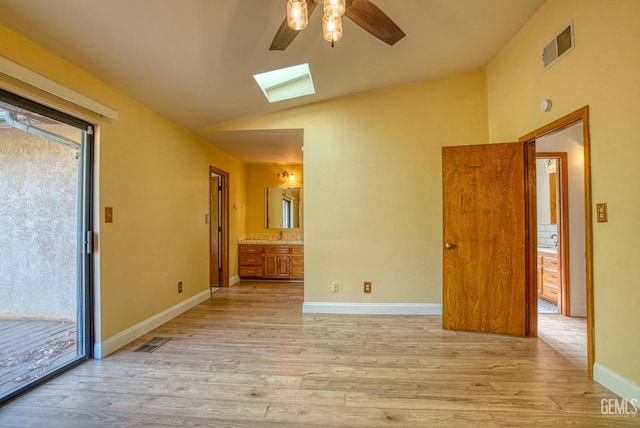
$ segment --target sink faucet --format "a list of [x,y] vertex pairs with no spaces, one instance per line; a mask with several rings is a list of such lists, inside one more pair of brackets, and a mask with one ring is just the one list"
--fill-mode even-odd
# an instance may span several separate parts
[[553,234],[549,237],[552,239],[555,239],[554,244],[557,248],[557,238],[558,238],[557,234]]

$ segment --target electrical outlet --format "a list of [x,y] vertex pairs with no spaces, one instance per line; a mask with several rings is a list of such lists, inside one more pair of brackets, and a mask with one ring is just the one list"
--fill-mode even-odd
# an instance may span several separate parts
[[364,282],[364,293],[370,293],[372,292],[371,288],[372,286],[371,282]]
[[179,283],[178,281],[178,293],[182,293],[183,289],[183,284],[181,280]]
[[338,293],[339,291],[339,283],[337,282],[333,282],[332,285],[332,292],[334,293]]

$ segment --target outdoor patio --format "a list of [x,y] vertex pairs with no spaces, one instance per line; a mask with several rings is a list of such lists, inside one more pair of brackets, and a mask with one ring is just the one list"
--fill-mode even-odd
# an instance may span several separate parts
[[0,319],[0,394],[5,393],[46,374],[51,370],[60,366],[76,357],[77,353],[77,345],[76,322],[12,319]]

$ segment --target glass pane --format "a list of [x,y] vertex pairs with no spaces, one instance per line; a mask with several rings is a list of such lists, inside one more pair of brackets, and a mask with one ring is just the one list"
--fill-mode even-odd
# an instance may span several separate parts
[[0,102],[0,212],[0,326],[0,399],[30,386],[60,369],[85,357],[84,285],[82,239],[83,204],[82,189],[84,131],[4,102]]

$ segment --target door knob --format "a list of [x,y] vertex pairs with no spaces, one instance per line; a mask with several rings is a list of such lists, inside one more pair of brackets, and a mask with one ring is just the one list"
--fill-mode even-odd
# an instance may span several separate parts
[[454,244],[446,243],[444,245],[445,250],[446,249],[453,249],[454,246],[452,245]]

